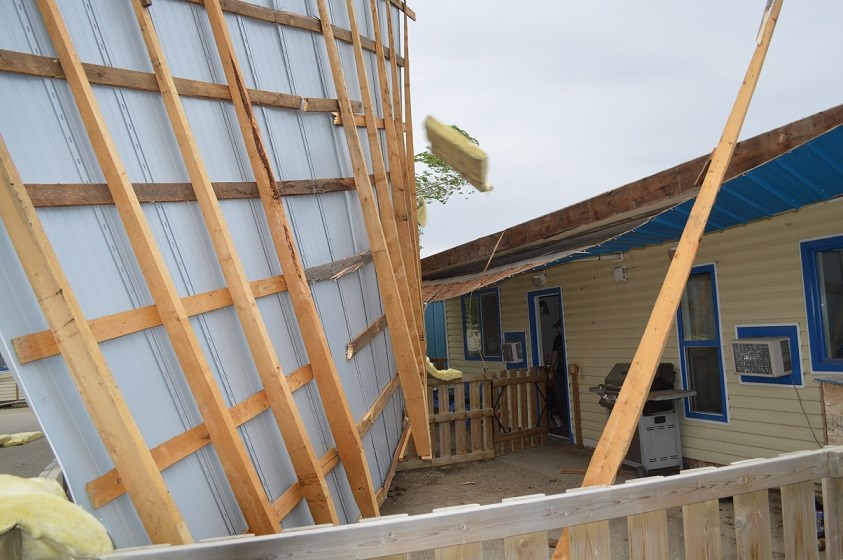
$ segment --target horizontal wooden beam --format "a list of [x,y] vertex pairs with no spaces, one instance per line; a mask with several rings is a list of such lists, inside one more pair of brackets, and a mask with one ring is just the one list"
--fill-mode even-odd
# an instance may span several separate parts
[[528,436],[533,435],[546,434],[548,430],[547,426],[541,426],[524,430],[520,430],[516,432],[505,433],[499,434],[495,434],[493,438],[494,443],[509,441],[522,438]]
[[376,336],[386,328],[387,324],[386,315],[382,316],[369,325],[361,332],[357,335],[347,344],[346,357],[349,360],[364,347],[370,343]]
[[[424,279],[446,278],[458,274],[481,271],[494,253],[490,266],[505,262],[515,262],[518,253],[529,247],[540,247],[573,231],[593,223],[616,218],[630,212],[639,212],[645,208],[664,208],[695,196],[701,184],[696,181],[709,158],[708,154],[562,209],[469,242],[425,258],[421,262]],[[725,180],[738,176],[807,142],[843,123],[843,104],[737,143],[733,157],[726,173]]]
[[[158,92],[159,88],[154,74],[150,73],[83,62],[82,66],[90,83],[139,91]],[[7,50],[0,49],[0,71],[48,78],[67,79],[58,61],[54,58]],[[254,89],[248,89],[253,104],[283,109],[302,110],[306,105],[311,112],[332,112],[338,110],[337,99],[308,98],[286,93]],[[174,77],[177,92],[182,96],[214,100],[231,101],[230,92],[227,86],[203,81]],[[362,111],[362,102],[353,100],[353,110]]]
[[[159,471],[164,470],[198,451],[211,442],[205,423],[200,424],[170,439],[150,451]],[[98,509],[124,494],[126,490],[116,470],[113,469],[88,483],[86,487],[92,506]],[[238,427],[251,420],[269,408],[269,404],[265,391],[261,390],[245,400],[231,407],[232,419]],[[313,379],[313,373],[310,365],[306,365],[287,375],[291,391],[295,391]]]
[[[155,306],[147,306],[106,316],[88,321],[97,342],[102,342],[158,326],[163,323]],[[19,362],[24,364],[59,354],[59,349],[52,332],[46,330],[12,339]],[[228,287],[182,298],[182,302],[188,315],[193,316],[231,306],[233,302]],[[310,283],[328,279],[336,279],[351,272],[371,258],[366,252],[332,263],[313,267],[305,271],[305,276]],[[286,291],[288,286],[283,275],[251,282],[254,297],[258,298]]]
[[475,418],[490,417],[494,415],[494,409],[490,408],[484,408],[467,411],[450,412],[431,415],[429,420],[433,423],[439,423],[453,421],[457,421]]
[[398,465],[397,471],[404,471],[451,465],[459,463],[477,461],[495,458],[495,450],[487,450],[485,451],[478,451],[456,456],[435,457],[430,460],[421,460],[417,459],[401,462]]
[[[27,184],[26,189],[35,207],[56,207],[113,205],[114,201],[106,184],[102,183],[55,183],[53,184]],[[191,184],[186,183],[138,183],[132,184],[140,203],[196,201],[196,196]],[[297,196],[349,191],[355,189],[353,178],[330,178],[322,179],[278,181],[278,192],[283,196]],[[250,199],[259,197],[256,182],[214,182],[213,187],[218,200]]]
[[535,383],[547,381],[546,375],[529,375],[520,377],[513,378],[493,379],[492,384],[493,388],[503,387],[531,383]]
[[[238,0],[221,0],[220,4],[224,12],[240,15],[267,22],[322,34],[319,19],[295,13],[264,7]],[[350,30],[332,26],[336,37],[347,43],[352,43],[352,36]],[[363,37],[363,48],[372,52],[375,48],[374,41]],[[183,0],[190,3],[204,6],[204,0]],[[403,65],[405,60],[399,55],[396,60],[399,65]],[[408,8],[408,15],[415,20],[415,13]],[[396,0],[388,0],[394,5],[400,8],[400,3]],[[389,57],[390,52],[387,48],[385,54]]]

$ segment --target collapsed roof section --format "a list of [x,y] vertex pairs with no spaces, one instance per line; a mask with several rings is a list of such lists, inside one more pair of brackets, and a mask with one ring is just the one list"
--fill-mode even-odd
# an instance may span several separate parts
[[[407,24],[412,12],[395,0],[303,0],[285,3],[287,11],[230,0],[135,0],[131,2],[31,0],[0,5],[0,230],[0,348],[39,418],[66,475],[73,498],[105,523],[117,546],[182,542],[245,532],[265,534],[300,525],[347,522],[377,514],[399,453],[408,443],[405,409],[419,455],[430,455],[418,327],[421,323],[417,236],[410,209],[414,207],[413,148],[408,119]],[[371,143],[362,144],[358,128],[367,124]]]
[[[567,252],[581,257],[597,254],[583,250],[599,245],[635,229],[662,213],[695,197],[708,164],[708,156],[702,156],[573,205],[430,256],[422,260],[422,275],[427,284],[441,284],[446,279],[461,282],[467,277],[506,268],[516,268],[529,259],[548,262],[558,260],[551,255]],[[768,162],[777,158],[843,124],[843,106],[838,106],[738,143],[726,174],[725,186],[732,180]],[[426,298],[442,299],[428,288]],[[622,250],[615,246],[607,252]]]

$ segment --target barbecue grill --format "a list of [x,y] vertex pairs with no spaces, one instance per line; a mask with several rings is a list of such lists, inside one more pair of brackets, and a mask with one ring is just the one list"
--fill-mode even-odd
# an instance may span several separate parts
[[[635,468],[638,476],[645,476],[652,470],[676,467],[681,467],[682,461],[679,421],[674,402],[683,398],[696,395],[695,391],[679,390],[675,388],[676,371],[672,363],[662,363],[658,367],[639,422],[624,463]],[[588,391],[600,395],[599,404],[607,409],[607,414],[611,413],[630,367],[630,363],[619,363],[614,365],[601,384],[596,387],[591,387]]]

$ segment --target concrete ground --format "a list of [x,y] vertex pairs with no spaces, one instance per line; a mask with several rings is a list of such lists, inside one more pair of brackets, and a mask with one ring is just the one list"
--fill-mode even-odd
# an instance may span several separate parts
[[[397,473],[382,509],[384,515],[401,513],[418,514],[431,512],[434,508],[464,504],[487,504],[500,502],[503,498],[541,493],[550,494],[562,492],[566,489],[580,486],[583,476],[575,471],[587,468],[590,457],[589,450],[580,450],[552,439],[548,445],[501,456],[492,460],[444,468],[424,469]],[[669,559],[676,560],[685,559],[681,508],[667,509],[669,540]],[[723,558],[736,558],[735,541],[734,513],[731,501],[722,500],[720,504]],[[778,492],[770,492],[771,527],[774,559],[784,558],[780,500]],[[610,521],[613,560],[629,558],[626,518]],[[502,540],[484,542],[483,559],[504,558]],[[635,477],[633,470],[624,468],[618,478],[618,484]],[[411,555],[414,560],[433,558],[432,550]],[[557,539],[561,531],[549,531],[549,538]],[[824,558],[824,553],[820,553],[818,558]],[[660,474],[673,474],[668,471]]]
[[[7,448],[0,448],[0,473],[26,477],[37,477],[55,458],[45,436],[26,444]],[[0,434],[9,434],[42,430],[32,410],[26,406],[0,407]]]

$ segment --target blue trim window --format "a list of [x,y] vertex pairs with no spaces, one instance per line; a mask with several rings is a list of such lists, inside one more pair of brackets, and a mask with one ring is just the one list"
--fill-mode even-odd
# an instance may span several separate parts
[[1,353],[0,356],[0,371],[3,371],[8,370],[8,367]]
[[478,291],[461,297],[463,334],[465,355],[465,360],[477,360],[486,359],[501,360],[501,333],[499,295],[497,287]]
[[843,236],[834,237],[800,243],[808,324],[809,342],[812,370],[818,371],[843,372]]
[[714,265],[706,265],[693,268],[681,301],[677,317],[680,357],[683,383],[686,388],[697,392],[696,396],[685,399],[685,414],[687,418],[710,420],[720,422],[728,422],[728,409],[726,395],[726,382],[722,356],[719,313],[717,303],[716,280]]

